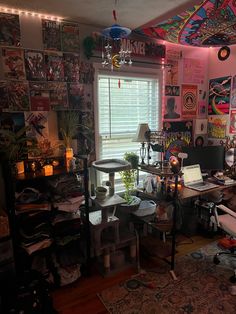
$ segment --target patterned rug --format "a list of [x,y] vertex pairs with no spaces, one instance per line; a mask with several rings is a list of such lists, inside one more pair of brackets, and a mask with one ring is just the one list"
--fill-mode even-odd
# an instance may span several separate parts
[[105,306],[109,313],[118,314],[120,313],[125,314],[177,314],[181,313],[212,314],[224,313],[231,314],[236,313],[236,296],[231,295],[230,290],[233,284],[229,282],[229,277],[233,274],[231,261],[236,259],[221,256],[221,262],[218,266],[213,263],[213,256],[219,249],[215,242],[197,251],[176,260],[175,271],[178,280],[173,280],[170,274],[168,264],[156,269],[152,269],[134,276],[128,280],[113,287],[105,290],[98,294],[99,297]]

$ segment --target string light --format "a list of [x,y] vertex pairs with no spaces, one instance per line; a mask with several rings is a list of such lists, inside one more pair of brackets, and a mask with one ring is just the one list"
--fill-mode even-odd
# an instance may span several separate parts
[[51,15],[46,15],[31,11],[26,11],[13,8],[5,7],[0,7],[0,12],[5,13],[10,13],[14,14],[30,16],[38,18],[44,18],[50,20],[54,20],[60,22],[63,18],[59,16]]

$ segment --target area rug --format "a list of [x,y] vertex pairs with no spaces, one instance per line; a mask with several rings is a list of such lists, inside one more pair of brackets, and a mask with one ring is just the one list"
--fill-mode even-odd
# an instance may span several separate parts
[[236,313],[236,296],[231,295],[230,290],[233,284],[229,282],[229,277],[233,274],[231,261],[229,257],[222,257],[219,265],[213,264],[213,256],[219,249],[216,242],[215,242],[197,251],[177,259],[175,267],[176,281],[171,277],[168,266],[164,265],[153,269],[146,270],[134,276],[128,280],[101,292],[98,295],[109,313],[118,314],[120,313],[125,314],[177,314],[181,313],[212,314],[224,313],[231,314]]

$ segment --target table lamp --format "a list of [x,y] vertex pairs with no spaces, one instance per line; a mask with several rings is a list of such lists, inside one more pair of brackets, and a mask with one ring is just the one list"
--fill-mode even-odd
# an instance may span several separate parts
[[140,142],[141,144],[140,152],[141,164],[145,164],[144,160],[146,156],[146,151],[145,142],[147,142],[148,141],[147,136],[147,132],[151,131],[150,130],[149,127],[147,123],[143,123],[139,124],[135,135],[132,141],[135,142]]

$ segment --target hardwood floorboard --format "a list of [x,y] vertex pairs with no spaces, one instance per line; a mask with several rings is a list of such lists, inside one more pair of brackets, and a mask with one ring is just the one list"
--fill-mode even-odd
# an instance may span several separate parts
[[[104,277],[97,271],[95,267],[92,267],[91,275],[88,277],[81,277],[79,280],[72,284],[64,287],[59,288],[52,292],[54,306],[57,311],[61,314],[104,314],[108,313],[97,295],[97,294],[103,290],[113,286],[129,278],[137,273],[137,267],[131,267],[116,274]],[[219,235],[212,238],[207,238],[200,236],[194,236],[191,238],[183,237],[180,239],[177,238],[177,251],[176,258],[185,255],[218,239]],[[156,262],[152,260],[151,261],[141,260],[141,267],[145,269],[149,263],[152,264]]]

